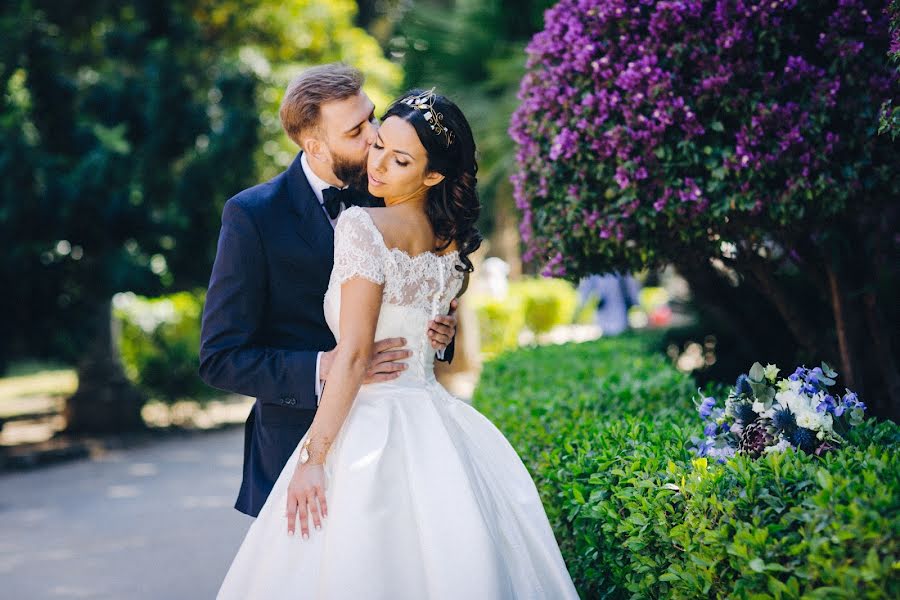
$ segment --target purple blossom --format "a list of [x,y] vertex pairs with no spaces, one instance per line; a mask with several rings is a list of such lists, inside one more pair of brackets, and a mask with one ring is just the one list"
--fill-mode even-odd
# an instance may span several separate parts
[[705,397],[701,403],[698,409],[701,418],[706,419],[709,417],[716,402],[715,398],[711,397]]
[[[898,155],[868,143],[871,118],[886,97],[896,96],[900,75],[886,60],[885,47],[900,51],[897,33],[889,33],[887,19],[866,10],[871,4],[858,0],[751,2],[740,0],[627,1],[623,0],[561,0],[545,12],[545,27],[527,46],[527,66],[509,132],[517,147],[513,194],[523,219],[520,226],[528,259],[541,258],[546,272],[560,272],[599,262],[577,255],[580,250],[595,258],[615,256],[637,268],[665,259],[665,249],[687,244],[712,245],[726,222],[755,232],[835,218],[835,207],[853,206],[848,196],[861,186],[857,170],[836,168],[837,164],[872,164],[871,172],[887,173]],[[559,206],[580,202],[576,214],[595,215],[558,261],[559,235],[570,241],[576,230]],[[580,196],[572,197],[567,189],[577,181]],[[624,248],[623,240],[642,240]],[[608,190],[624,195],[611,200]],[[686,156],[694,166],[685,168]]]

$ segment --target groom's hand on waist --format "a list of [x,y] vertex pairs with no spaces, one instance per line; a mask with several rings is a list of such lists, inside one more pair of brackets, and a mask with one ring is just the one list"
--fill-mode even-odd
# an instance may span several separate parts
[[[395,379],[409,366],[405,363],[400,361],[410,357],[412,352],[404,348],[407,342],[405,338],[389,338],[384,340],[377,341],[374,346],[373,356],[366,377],[362,383],[366,384],[384,382]],[[323,383],[327,380],[334,358],[335,350],[323,352],[320,367],[320,378]]]

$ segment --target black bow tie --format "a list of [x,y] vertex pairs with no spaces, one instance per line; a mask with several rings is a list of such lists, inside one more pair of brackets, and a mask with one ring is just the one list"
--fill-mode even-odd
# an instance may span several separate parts
[[345,207],[349,207],[355,204],[352,191],[348,188],[343,189],[339,189],[335,187],[331,187],[323,189],[323,203],[328,214],[331,219],[335,219],[341,211],[341,202]]

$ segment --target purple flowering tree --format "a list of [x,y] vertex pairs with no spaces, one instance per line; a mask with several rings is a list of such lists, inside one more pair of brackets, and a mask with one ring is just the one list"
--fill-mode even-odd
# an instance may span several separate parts
[[[892,61],[900,68],[900,0],[892,0],[887,10],[891,18],[890,29],[891,40],[889,53]],[[889,98],[884,104],[881,119],[881,123],[879,133],[887,133],[894,139],[900,136],[900,106],[894,105]]]
[[780,329],[807,360],[835,360],[850,384],[860,390],[863,381],[893,399],[876,411],[895,413],[900,403],[900,381],[891,348],[897,348],[896,327],[897,198],[900,193],[900,148],[877,130],[882,103],[898,96],[898,73],[889,62],[889,23],[885,1],[717,0],[563,0],[545,13],[545,27],[528,46],[528,69],[509,131],[517,144],[518,172],[512,177],[527,259],[541,264],[544,274],[574,278],[588,273],[675,265],[711,306],[741,325],[746,338]]

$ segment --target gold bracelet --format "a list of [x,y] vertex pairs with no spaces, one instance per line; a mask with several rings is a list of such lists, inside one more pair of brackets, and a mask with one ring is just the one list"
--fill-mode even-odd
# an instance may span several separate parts
[[302,444],[299,457],[299,462],[301,465],[306,463],[310,457],[309,453],[308,448],[311,439],[308,435]]

